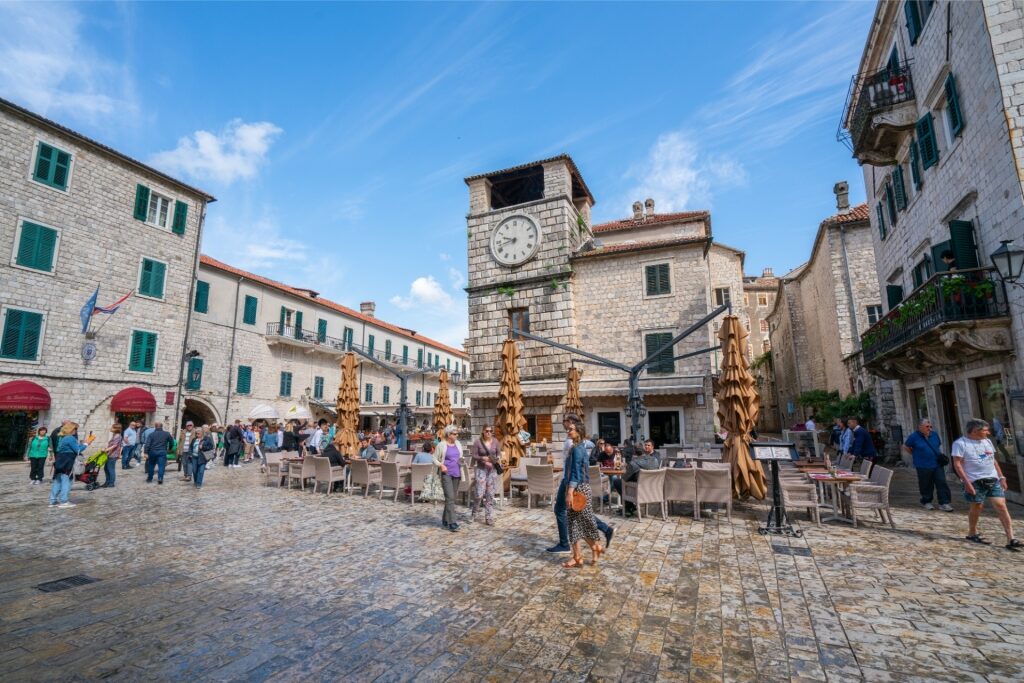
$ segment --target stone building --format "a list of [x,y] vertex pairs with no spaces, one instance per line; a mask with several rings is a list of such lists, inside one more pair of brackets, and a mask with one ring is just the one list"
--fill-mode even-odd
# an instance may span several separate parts
[[[425,370],[407,381],[408,399],[418,425],[430,420],[437,394],[439,369],[446,368],[454,379],[448,387],[457,425],[464,422],[469,404],[460,382],[471,371],[466,353],[376,317],[374,302],[363,302],[359,312],[319,296],[316,291],[287,285],[234,267],[205,255],[201,256],[188,349],[197,354],[189,360],[184,394],[185,417],[197,423],[224,423],[238,418],[245,419],[255,407],[268,406],[282,418],[306,410],[315,418],[335,419],[334,406],[340,382],[340,360],[349,348],[361,349],[398,371]],[[399,378],[360,356],[359,376],[362,428],[375,428],[393,420],[401,398]]]
[[800,394],[813,390],[836,391],[842,397],[867,391],[872,395],[876,412],[876,425],[887,425],[889,388],[862,369],[860,358],[860,333],[881,315],[878,286],[872,275],[875,269],[867,205],[849,206],[846,182],[835,185],[838,213],[822,221],[816,235],[809,260],[780,278],[774,306],[767,314],[777,407],[782,428],[805,421],[810,413],[799,405]]
[[777,433],[782,429],[778,414],[777,396],[771,362],[771,343],[767,315],[774,306],[780,280],[774,276],[772,268],[764,268],[761,276],[743,276],[743,304],[749,324],[750,334],[749,340],[754,360],[751,370],[758,385],[761,401],[761,410],[758,423],[758,432]]
[[[0,246],[7,255],[0,266],[0,459],[21,458],[29,430],[38,424],[58,428],[63,417],[79,422],[83,433],[94,431],[102,440],[113,422],[139,417],[173,425],[180,401],[185,349],[201,234],[207,204],[215,198],[108,147],[9,102],[0,99]],[[80,313],[98,286],[101,307],[134,292],[114,315],[95,315],[86,334]]]
[[[594,199],[572,159],[565,155],[467,178],[470,200],[468,220],[469,298],[469,336],[466,347],[474,366],[469,390],[474,421],[495,419],[502,347],[512,324],[536,334],[625,364],[635,364],[715,309],[715,296],[742,296],[742,253],[714,245],[709,212],[655,213],[654,200],[634,204],[632,217],[591,226],[590,212]],[[712,441],[715,420],[711,396],[712,354],[706,353],[678,361],[673,357],[710,347],[713,332],[710,325],[677,344],[640,378],[646,408],[640,431],[662,445]],[[568,353],[534,341],[522,341],[520,370],[529,429],[536,439],[561,439],[566,374],[572,360]],[[628,437],[629,423],[625,410],[628,377],[622,372],[592,365],[579,365],[587,431],[619,443]]]
[[898,424],[908,433],[921,417],[930,417],[947,448],[971,415],[997,422],[1006,431],[997,451],[1014,500],[1022,501],[1022,484],[1018,445],[1024,436],[1024,291],[1006,287],[990,267],[990,257],[1003,240],[1020,240],[1024,232],[1024,201],[1020,179],[1024,178],[1024,150],[1019,132],[1024,122],[1024,6],[1018,2],[940,2],[879,2],[843,119],[850,147],[863,168],[880,287],[884,292],[885,316],[863,333],[864,363],[868,371],[893,380]]

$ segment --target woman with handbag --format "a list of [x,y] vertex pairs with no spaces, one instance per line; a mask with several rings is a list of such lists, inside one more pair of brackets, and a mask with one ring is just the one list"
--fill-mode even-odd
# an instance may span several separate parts
[[574,420],[569,423],[567,433],[573,444],[564,464],[563,477],[567,484],[566,500],[570,547],[572,552],[572,559],[561,565],[566,568],[578,568],[584,566],[579,544],[582,539],[590,547],[592,554],[591,564],[596,565],[604,549],[599,542],[600,537],[592,506],[591,489],[589,482],[589,457],[586,448],[582,445],[585,435],[581,424]]
[[433,463],[439,467],[441,475],[441,483],[444,493],[444,509],[442,517],[442,526],[452,532],[459,531],[459,526],[456,521],[455,504],[455,498],[461,479],[461,459],[463,455],[463,445],[456,439],[458,429],[452,424],[444,429],[444,439],[438,444],[433,455]]
[[194,438],[191,445],[192,449],[190,455],[192,462],[193,481],[196,489],[201,488],[203,483],[207,462],[212,461],[216,454],[216,446],[210,430],[209,426],[203,424],[198,433]]
[[493,434],[493,429],[487,425],[482,431],[480,438],[475,442],[471,453],[474,465],[474,493],[471,509],[471,520],[475,521],[480,502],[483,502],[485,513],[485,524],[493,527],[493,510],[494,494],[501,482],[502,468],[500,454],[500,444]]

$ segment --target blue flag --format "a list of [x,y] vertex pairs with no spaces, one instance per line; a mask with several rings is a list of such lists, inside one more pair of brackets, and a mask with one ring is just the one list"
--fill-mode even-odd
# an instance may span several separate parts
[[82,321],[82,333],[85,334],[88,329],[90,320],[96,306],[99,290],[99,285],[83,307],[80,312],[80,316]]

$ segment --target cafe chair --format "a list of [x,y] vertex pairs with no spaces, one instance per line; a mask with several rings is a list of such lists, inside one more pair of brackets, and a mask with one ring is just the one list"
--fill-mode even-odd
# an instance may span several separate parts
[[526,465],[527,477],[527,506],[529,510],[532,506],[532,501],[534,497],[542,497],[546,496],[554,500],[556,494],[557,488],[552,465]]
[[851,470],[853,466],[856,456],[850,453],[848,453],[841,456],[836,464],[836,468],[840,470]]
[[469,505],[471,497],[473,494],[474,480],[471,474],[472,471],[469,466],[468,461],[464,461],[460,463],[460,472],[461,476],[458,487],[456,491],[456,501],[461,494],[466,505]]
[[883,524],[888,523],[894,530],[896,527],[892,516],[889,498],[889,492],[894,470],[876,465],[873,469],[868,483],[852,483],[843,494],[845,503],[849,510],[855,528],[858,520],[857,510],[875,510]]
[[873,461],[867,458],[863,458],[860,465],[859,474],[865,477],[870,477],[871,472],[873,465]]
[[412,461],[415,456],[415,451],[400,451],[402,450],[398,451],[397,450],[396,461],[398,464],[407,466],[412,464]]
[[631,502],[636,505],[638,520],[642,518],[642,506],[656,503],[660,504],[662,519],[667,521],[665,497],[665,480],[668,470],[659,469],[657,470],[639,470],[637,481],[629,482],[623,481],[623,500],[622,513],[625,517],[625,502]]
[[780,486],[784,507],[788,510],[803,508],[807,510],[809,518],[814,520],[817,526],[821,526],[816,485],[811,483],[802,483],[789,479],[780,479]]
[[665,470],[664,498],[671,511],[671,502],[684,502],[693,504],[693,515],[694,519],[698,518],[696,479],[696,468],[679,469],[674,468]]
[[595,506],[599,505],[603,512],[603,500],[605,495],[610,493],[610,482],[606,476],[601,473],[600,466],[589,466],[589,471],[590,484],[592,491],[592,501]]
[[349,493],[351,494],[353,489],[358,487],[363,489],[364,497],[366,497],[371,486],[381,487],[381,473],[379,468],[371,468],[366,460],[353,459],[350,464],[350,478]]
[[416,502],[415,498],[417,493],[421,493],[424,489],[424,484],[426,477],[432,473],[435,469],[435,465],[431,463],[425,463],[421,464],[412,464],[410,474],[410,485],[411,491],[410,500],[411,504]]
[[329,495],[334,487],[334,482],[340,482],[344,483],[345,477],[345,468],[342,466],[332,466],[328,457],[317,457],[315,456],[311,458],[314,463],[315,474],[314,489],[314,493],[320,484],[326,484],[326,493]]
[[290,489],[292,480],[299,480],[301,490],[305,490],[305,482],[310,479],[315,479],[315,464],[311,457],[305,457],[302,462],[293,462],[289,463],[288,472],[288,488]]
[[269,486],[272,482],[274,486],[280,487],[287,476],[288,472],[288,464],[281,461],[285,453],[279,452],[270,452],[266,454],[267,462],[265,474],[266,478],[266,482]]
[[732,474],[727,463],[725,468],[721,469],[716,467],[710,468],[706,465],[700,469],[696,470],[696,478],[698,518],[701,514],[700,509],[704,503],[725,503],[727,507],[727,518],[731,523],[732,493]]
[[381,500],[386,490],[393,492],[393,502],[397,502],[398,493],[404,490],[408,476],[401,473],[399,464],[396,462],[383,462],[380,467],[380,479],[379,494],[378,498]]

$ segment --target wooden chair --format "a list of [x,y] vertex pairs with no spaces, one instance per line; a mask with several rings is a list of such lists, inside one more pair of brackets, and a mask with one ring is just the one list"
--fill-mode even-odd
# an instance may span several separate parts
[[385,490],[389,490],[393,492],[393,502],[397,502],[397,498],[401,489],[403,492],[409,475],[401,472],[398,462],[383,462],[380,467],[380,475],[381,479],[379,487],[379,500],[383,497]]
[[667,506],[674,502],[687,502],[693,504],[693,516],[695,520],[699,517],[698,511],[696,483],[696,469],[691,468],[678,469],[674,468],[665,470],[664,496]]
[[345,468],[342,466],[332,466],[328,457],[317,457],[315,456],[311,458],[314,463],[315,478],[314,485],[314,493],[320,484],[326,484],[326,492],[329,496],[333,488],[334,482],[340,482],[344,483],[345,477]]
[[350,462],[350,476],[349,493],[352,493],[353,488],[358,487],[362,488],[364,493],[364,497],[366,497],[371,486],[381,486],[381,475],[380,468],[375,467],[371,469],[367,461],[363,460],[355,459]]
[[730,469],[706,468],[696,470],[696,480],[698,517],[700,513],[700,506],[705,503],[725,503],[727,507],[727,518],[731,523],[732,491],[732,478]]
[[[663,521],[667,519],[665,497],[665,481],[667,470],[660,469],[656,470],[640,470],[636,481],[630,482],[623,482],[623,502],[632,502],[637,506],[637,519],[642,519],[642,506],[656,503],[660,504]],[[625,517],[625,504],[623,504],[622,513]]]
[[301,489],[304,490],[306,481],[310,479],[315,479],[315,464],[312,457],[306,457],[301,463],[295,462],[289,463],[288,472],[288,488],[290,489],[292,480],[298,480],[300,484]]
[[549,496],[553,502],[557,491],[554,476],[553,465],[526,465],[527,477],[527,501],[528,509],[532,507],[532,501],[534,497]]

